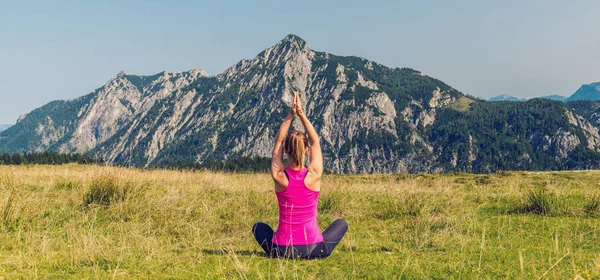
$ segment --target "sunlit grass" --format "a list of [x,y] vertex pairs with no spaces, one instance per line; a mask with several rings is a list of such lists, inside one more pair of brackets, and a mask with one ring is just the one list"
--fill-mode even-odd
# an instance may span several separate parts
[[457,101],[449,105],[452,109],[463,112],[466,111],[468,111],[470,108],[470,104],[474,102],[475,101],[465,96],[460,96]]
[[326,175],[323,180],[318,220],[322,229],[340,216],[349,221],[349,231],[330,259],[308,261],[269,259],[264,257],[249,230],[256,221],[263,221],[276,228],[277,206],[268,174],[226,174],[222,173],[131,169],[111,167],[66,165],[61,166],[0,166],[0,276],[10,279],[17,278],[243,278],[251,279],[272,278],[412,278],[546,278],[555,279],[576,278],[594,279],[600,277],[599,198],[600,172],[554,172],[550,173],[504,172],[492,175],[453,174],[443,175]]

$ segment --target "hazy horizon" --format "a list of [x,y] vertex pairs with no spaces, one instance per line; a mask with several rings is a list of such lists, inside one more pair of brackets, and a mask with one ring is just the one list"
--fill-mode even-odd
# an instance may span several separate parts
[[355,55],[392,67],[409,67],[441,80],[464,93],[484,98],[505,94],[527,98],[551,95],[569,96],[582,85],[600,81],[600,38],[594,35],[600,22],[595,13],[600,7],[600,2],[590,1],[565,2],[559,1],[495,2],[464,1],[446,2],[398,2],[376,1],[369,2],[347,1],[342,5],[335,1],[286,2],[264,1],[252,2],[143,2],[139,1],[90,3],[70,1],[54,3],[29,2],[7,3],[0,12],[1,29],[0,58],[4,67],[0,68],[0,124],[13,124],[19,116],[56,99],[71,99],[91,92],[122,70],[139,75],[149,75],[165,71],[171,72],[200,68],[214,76],[242,59],[249,59],[276,43],[288,34],[294,34],[304,39],[311,49],[342,55]]

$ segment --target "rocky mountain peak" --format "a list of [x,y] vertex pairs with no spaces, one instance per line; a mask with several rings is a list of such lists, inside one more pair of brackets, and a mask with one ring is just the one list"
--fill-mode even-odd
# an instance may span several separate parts
[[272,58],[288,58],[293,55],[297,55],[301,53],[308,53],[312,52],[308,47],[305,41],[296,35],[290,34],[285,37],[281,40],[275,45],[265,50],[258,55],[259,58],[263,58],[268,61],[272,62]]
[[193,77],[206,77],[211,76],[203,69],[192,69],[188,71]]
[[125,76],[130,74],[127,72],[127,71],[123,70],[121,71],[115,76],[120,77]]
[[306,43],[303,39],[298,36],[293,34],[289,34],[280,41],[280,43],[298,46],[301,49],[306,47]]
[[315,52],[308,47],[305,41],[296,35],[290,34],[285,37],[276,44],[266,49],[260,53],[254,58],[249,60],[242,60],[238,63],[216,77],[221,81],[225,81],[230,84],[243,76],[249,75],[250,82],[242,87],[244,90],[252,87],[264,88],[273,77],[283,77],[284,83],[283,88],[277,88],[282,92],[281,99],[286,103],[290,103],[294,92],[306,90],[307,86],[307,78],[311,71],[312,61],[315,56]]

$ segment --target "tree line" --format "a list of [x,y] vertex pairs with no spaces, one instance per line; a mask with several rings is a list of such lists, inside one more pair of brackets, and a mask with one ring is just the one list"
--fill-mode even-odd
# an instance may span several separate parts
[[89,164],[98,164],[103,163],[103,161],[83,154],[76,153],[72,154],[68,154],[51,151],[46,151],[42,152],[37,152],[15,153],[14,154],[4,153],[0,154],[0,165],[15,165],[38,164],[58,165],[70,163]]
[[242,157],[219,161],[214,161],[202,163],[180,163],[168,165],[167,168],[172,169],[200,170],[217,171],[239,173],[246,173],[248,172],[253,173],[257,172],[261,173],[265,173],[269,172],[271,165],[271,158],[263,157]]

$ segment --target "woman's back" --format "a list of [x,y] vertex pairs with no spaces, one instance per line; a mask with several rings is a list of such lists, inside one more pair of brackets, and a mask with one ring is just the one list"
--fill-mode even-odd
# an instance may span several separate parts
[[305,185],[304,180],[308,171],[307,169],[297,170],[286,168],[285,172],[288,178],[289,184],[283,191],[276,192],[279,208],[279,223],[278,228],[273,238],[273,243],[282,246],[304,245],[315,244],[319,243],[323,241],[323,237],[317,223],[316,218],[319,192],[311,190]]
[[[254,224],[252,230],[257,242],[269,256],[292,258],[300,257],[305,258],[323,258],[329,256],[333,250],[341,240],[349,227],[344,219],[336,219],[322,234],[318,226],[316,217],[321,177],[323,173],[323,160],[319,138],[313,126],[304,113],[300,104],[300,96],[296,93],[294,97],[294,102],[289,114],[283,121],[275,138],[271,162],[271,175],[274,181],[274,188],[278,200],[279,214],[279,224],[276,232],[267,224],[260,222]],[[288,132],[295,115],[297,115],[305,129],[306,133],[299,131]],[[305,159],[308,154],[310,161],[308,168],[297,169],[305,166]],[[287,168],[283,160],[284,151],[288,156]]]

